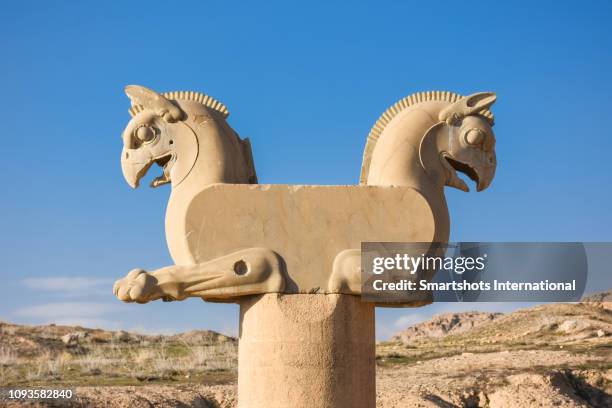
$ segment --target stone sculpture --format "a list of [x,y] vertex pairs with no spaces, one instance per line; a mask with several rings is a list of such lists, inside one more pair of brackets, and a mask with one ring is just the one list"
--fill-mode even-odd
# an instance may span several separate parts
[[[135,188],[154,163],[162,168],[162,175],[153,180],[152,188],[171,182],[172,189],[166,215],[166,238],[175,265],[148,272],[137,268],[115,283],[114,293],[122,301],[144,303],[157,299],[174,300],[196,297],[211,301],[240,303],[239,400],[240,407],[309,406],[370,407],[375,405],[374,364],[374,305],[358,300],[361,291],[360,246],[361,241],[448,242],[450,223],[443,189],[445,185],[468,191],[467,184],[455,174],[460,171],[476,182],[478,191],[485,189],[493,180],[496,165],[493,115],[488,109],[495,101],[494,93],[479,93],[465,97],[449,92],[427,92],[414,94],[396,103],[381,116],[370,133],[364,153],[360,186],[295,186],[258,184],[249,139],[241,139],[225,120],[230,113],[224,105],[209,96],[194,92],[157,93],[142,86],[128,86],[125,90],[132,103],[132,118],[123,133],[122,170],[128,184]],[[413,298],[402,306],[420,306],[429,299]]]

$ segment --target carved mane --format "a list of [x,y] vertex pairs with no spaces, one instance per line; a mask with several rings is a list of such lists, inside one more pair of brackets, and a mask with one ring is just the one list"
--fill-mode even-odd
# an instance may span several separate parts
[[[173,91],[160,94],[170,100],[184,100],[197,102],[220,113],[225,120],[229,115],[229,111],[224,104],[208,95],[202,93],[190,91]],[[133,104],[129,110],[129,112],[132,117],[145,109],[142,105]]]
[[[453,103],[462,98],[463,96],[452,92],[444,91],[429,91],[427,92],[420,92],[412,94],[402,99],[394,104],[383,113],[376,122],[368,135],[364,151],[360,179],[360,184],[366,184],[368,174],[373,151],[380,136],[388,124],[401,112],[411,107],[421,103],[435,101]],[[487,119],[492,126],[494,121],[494,116],[490,110],[486,109],[478,113]]]

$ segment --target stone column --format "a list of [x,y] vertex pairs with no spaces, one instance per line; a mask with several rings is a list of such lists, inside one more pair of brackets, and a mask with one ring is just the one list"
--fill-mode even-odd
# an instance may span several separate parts
[[373,304],[362,302],[358,296],[327,294],[267,294],[246,298],[240,302],[240,329],[238,391],[238,408],[317,408],[321,407],[340,408],[375,408],[375,316]]

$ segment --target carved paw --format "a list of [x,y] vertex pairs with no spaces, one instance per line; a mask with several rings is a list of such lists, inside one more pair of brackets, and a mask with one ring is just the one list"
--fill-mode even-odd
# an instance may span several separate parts
[[152,300],[158,299],[160,290],[157,279],[152,275],[141,269],[133,269],[123,278],[115,282],[113,289],[115,296],[120,300],[127,302],[145,303]]

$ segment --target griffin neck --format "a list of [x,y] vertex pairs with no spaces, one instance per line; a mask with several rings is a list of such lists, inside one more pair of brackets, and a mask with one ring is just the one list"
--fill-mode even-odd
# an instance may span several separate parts
[[214,117],[214,112],[209,115],[197,115],[184,123],[184,134],[176,148],[178,155],[189,156],[196,152],[196,156],[191,167],[187,165],[179,166],[180,159],[177,163],[176,174],[172,174],[172,196],[180,195],[184,198],[193,197],[209,185],[217,183],[248,184],[254,182],[254,170],[247,141],[241,140],[223,119]]
[[436,217],[436,223],[441,227],[436,230],[436,241],[441,242],[447,242],[449,233],[447,226],[449,217],[444,192],[447,174],[440,157],[446,150],[448,146],[448,127],[437,119],[437,114],[447,104],[432,102],[402,112],[392,119],[381,133],[372,152],[365,179],[366,185],[399,186],[411,187],[420,192],[430,204]]
[[445,151],[448,144],[448,127],[436,120],[434,115],[422,109],[413,109],[399,115],[393,120],[381,134],[373,151],[365,184],[370,185],[391,185],[412,187],[423,193],[431,193],[442,194],[445,183],[445,171],[440,159],[440,154]]

